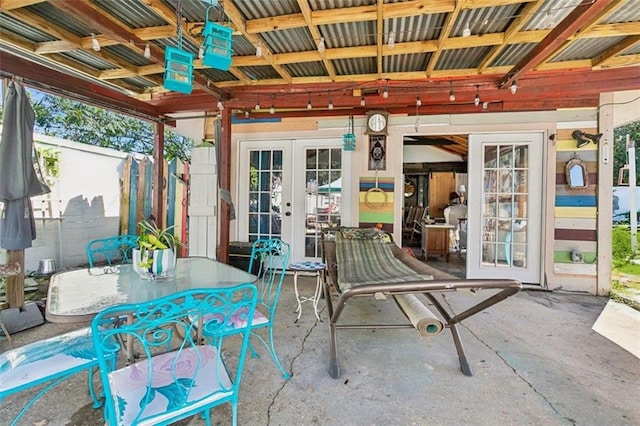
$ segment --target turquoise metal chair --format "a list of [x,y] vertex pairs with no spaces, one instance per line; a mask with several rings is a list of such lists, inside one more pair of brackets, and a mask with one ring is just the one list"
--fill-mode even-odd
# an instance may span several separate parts
[[[105,309],[94,318],[91,325],[93,340],[99,360],[100,372],[105,395],[105,422],[110,425],[152,424],[164,425],[201,413],[207,425],[211,424],[210,409],[227,402],[231,405],[233,426],[237,424],[237,406],[241,375],[250,334],[250,326],[256,304],[257,291],[253,284],[244,284],[236,287],[187,290],[149,302],[115,306]],[[108,362],[106,358],[120,353],[118,365]],[[112,328],[114,318],[127,318],[126,322]],[[235,339],[227,343],[227,336],[242,335],[242,344]],[[209,337],[205,342],[203,333]]]
[[[98,367],[98,360],[93,344],[89,328],[84,328],[50,338],[38,341],[0,353],[0,402],[9,396],[40,385],[47,384],[30,399],[14,419],[10,425],[17,425],[20,419],[34,403],[50,390],[63,381],[78,373],[87,371],[89,378],[89,390],[94,403],[94,408],[99,408],[102,404],[93,387],[93,370]],[[108,357],[101,361],[108,364],[113,357]],[[64,396],[61,394],[59,402],[64,403]]]
[[[254,241],[248,271],[257,275],[258,279],[255,283],[258,289],[258,303],[251,327],[253,336],[258,339],[265,345],[276,365],[282,373],[284,380],[292,376],[283,367],[277,355],[274,343],[273,332],[276,310],[281,291],[283,281],[289,264],[290,248],[289,244],[277,238]],[[253,331],[260,328],[268,328],[268,336],[266,340],[259,334]],[[254,358],[259,357],[250,342],[249,347]],[[260,263],[254,265],[255,261]]]
[[127,235],[126,234],[112,237],[92,240],[87,243],[86,250],[89,266],[91,269],[96,261],[104,261],[110,265],[117,262],[124,263],[129,263],[132,259],[132,250],[138,246],[138,241],[139,237],[136,235]]

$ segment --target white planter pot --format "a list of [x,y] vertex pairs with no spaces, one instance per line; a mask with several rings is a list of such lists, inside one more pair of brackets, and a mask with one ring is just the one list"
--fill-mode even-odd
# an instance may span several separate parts
[[[145,250],[144,254],[138,249],[133,249],[133,269],[144,279],[151,279],[153,280],[166,278],[176,265],[176,256],[174,251],[170,249],[156,250]],[[151,266],[147,268],[141,265],[141,263],[146,264],[150,258],[152,259]]]

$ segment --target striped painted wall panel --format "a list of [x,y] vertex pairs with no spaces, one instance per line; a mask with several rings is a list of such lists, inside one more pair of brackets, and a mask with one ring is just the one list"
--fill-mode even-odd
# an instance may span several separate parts
[[[595,128],[584,128],[584,123],[559,123],[556,138],[555,189],[554,208],[554,219],[553,270],[556,275],[566,275],[595,276],[597,272],[596,265],[598,247],[597,240],[597,219],[598,145],[591,142],[580,148],[572,136],[572,132],[577,129],[593,134],[597,133]],[[588,184],[587,188],[571,189],[567,186],[566,173],[566,165],[572,158],[578,158],[584,163],[587,172]],[[575,250],[582,252],[582,262],[574,263],[571,254]]]

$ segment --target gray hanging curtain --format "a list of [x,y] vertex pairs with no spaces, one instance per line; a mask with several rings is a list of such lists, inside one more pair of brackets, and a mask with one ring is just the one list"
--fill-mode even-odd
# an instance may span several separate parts
[[11,81],[8,86],[4,104],[3,126],[0,142],[0,200],[3,204],[3,208],[0,214],[0,247],[10,250],[19,250],[31,247],[36,235],[35,222],[30,197],[44,194],[51,191],[39,178],[34,167],[33,132],[35,116],[24,87],[16,81]]
[[222,133],[221,121],[217,120],[214,124],[215,143],[216,153],[216,162],[218,186],[218,191],[220,199],[228,204],[230,210],[229,214],[230,220],[235,220],[236,218],[235,210],[230,191],[221,187],[220,184],[221,167],[220,164],[221,151],[220,144]]

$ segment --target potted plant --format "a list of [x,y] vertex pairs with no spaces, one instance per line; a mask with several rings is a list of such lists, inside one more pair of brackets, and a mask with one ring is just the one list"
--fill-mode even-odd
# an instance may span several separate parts
[[159,228],[154,220],[143,220],[138,223],[140,230],[138,244],[138,248],[133,250],[133,265],[135,270],[141,277],[155,279],[162,278],[166,278],[169,272],[175,268],[176,262],[176,248],[181,245],[180,241],[174,236],[173,231],[174,225],[164,229]]

